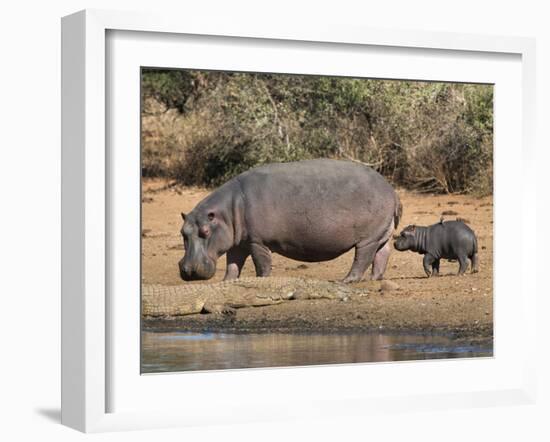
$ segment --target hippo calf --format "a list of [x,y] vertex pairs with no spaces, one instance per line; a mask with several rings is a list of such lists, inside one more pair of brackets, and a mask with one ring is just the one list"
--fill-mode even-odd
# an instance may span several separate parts
[[397,250],[402,251],[410,250],[424,255],[423,266],[428,277],[439,274],[440,259],[457,259],[459,263],[459,275],[464,274],[468,267],[468,258],[471,262],[473,274],[479,270],[477,239],[474,232],[463,221],[440,221],[436,224],[426,227],[412,225],[406,226],[395,240],[394,246]]
[[184,222],[181,232],[186,253],[179,263],[180,275],[183,280],[210,279],[215,275],[217,259],[225,253],[228,262],[224,280],[238,278],[248,256],[252,257],[257,276],[269,276],[271,271],[271,252],[299,261],[314,262],[332,260],[355,247],[355,257],[351,269],[343,282],[353,282],[361,280],[366,269],[372,264],[372,279],[381,279],[385,270],[390,252],[389,242],[401,216],[402,209],[400,201],[392,186],[378,173],[367,166],[353,162],[323,159],[284,163],[274,163],[254,168],[231,179],[204,199],[188,215],[182,214]]

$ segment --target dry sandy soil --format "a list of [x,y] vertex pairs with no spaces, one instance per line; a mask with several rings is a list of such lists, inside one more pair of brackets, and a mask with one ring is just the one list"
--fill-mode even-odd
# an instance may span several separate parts
[[[413,332],[448,332],[460,335],[492,336],[493,308],[493,214],[492,197],[479,198],[463,195],[427,195],[398,190],[405,210],[398,230],[409,224],[426,225],[437,223],[442,215],[447,219],[464,218],[479,238],[480,272],[457,277],[458,262],[441,261],[440,277],[427,278],[423,271],[421,255],[410,252],[392,252],[384,279],[397,283],[398,289],[380,290],[381,282],[365,281],[353,286],[365,288],[370,295],[360,300],[345,303],[332,300],[295,301],[267,307],[239,309],[235,316],[228,318],[212,315],[192,315],[181,319],[178,326],[190,329],[229,329],[237,331],[257,330],[366,329],[380,329]],[[168,285],[190,284],[179,279],[178,261],[183,255],[183,244],[179,231],[181,227],[180,212],[188,212],[210,192],[206,189],[175,186],[164,180],[147,179],[143,181],[142,204],[142,283]],[[340,280],[347,274],[353,259],[353,250],[334,260],[318,263],[302,263],[273,254],[273,276],[285,276],[329,280]],[[221,281],[225,272],[225,258],[219,260],[215,278],[207,282],[195,282],[201,284]],[[249,258],[244,267],[243,276],[255,276],[254,266]]]

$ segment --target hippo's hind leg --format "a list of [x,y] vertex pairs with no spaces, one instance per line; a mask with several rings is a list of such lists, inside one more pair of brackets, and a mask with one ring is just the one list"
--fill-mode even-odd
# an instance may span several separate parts
[[479,270],[479,258],[477,253],[473,253],[473,254],[470,259],[471,261],[471,267],[472,265],[471,273],[477,273]]
[[460,255],[459,257],[458,255],[459,267],[458,275],[463,275],[466,271],[468,268],[468,257],[465,255]]
[[240,275],[243,267],[247,258],[250,254],[250,250],[240,247],[233,247],[227,252],[226,257],[227,262],[225,275],[223,280],[229,280],[238,278]]
[[374,257],[374,262],[373,260],[371,279],[374,280],[381,280],[384,274],[387,265],[391,250],[389,240],[383,246],[379,248]]
[[378,247],[378,243],[374,242],[364,244],[359,242],[355,248],[355,255],[353,263],[349,273],[343,280],[344,283],[348,283],[357,282],[361,280],[366,270],[372,263]]
[[252,258],[255,266],[256,272],[257,277],[266,277],[271,274],[272,260],[271,255],[271,251],[266,246],[256,243],[251,243],[251,252]]

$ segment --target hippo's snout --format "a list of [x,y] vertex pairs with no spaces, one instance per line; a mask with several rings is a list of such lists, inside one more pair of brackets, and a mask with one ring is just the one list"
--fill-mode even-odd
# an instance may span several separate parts
[[180,274],[181,278],[185,280],[189,280],[192,276],[193,272],[190,266],[185,264],[184,265],[180,265]]
[[394,248],[399,251],[403,251],[407,249],[406,245],[403,244],[403,241],[399,241],[401,240],[398,238],[394,241]]
[[187,281],[200,280],[204,280],[211,279],[214,275],[216,271],[216,263],[209,260],[206,260],[198,265],[193,265],[189,262],[184,259],[179,262],[180,275],[181,279]]

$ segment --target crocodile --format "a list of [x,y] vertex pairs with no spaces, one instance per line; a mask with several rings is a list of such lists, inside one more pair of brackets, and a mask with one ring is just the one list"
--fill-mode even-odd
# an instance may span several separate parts
[[286,277],[250,277],[209,284],[188,284],[175,286],[153,285],[142,285],[142,309],[141,314],[144,319],[174,318],[187,315],[198,314],[213,314],[232,315],[240,308],[269,306],[292,300],[323,299],[347,301],[356,296],[367,296],[366,288],[353,287],[342,283],[310,279]]

